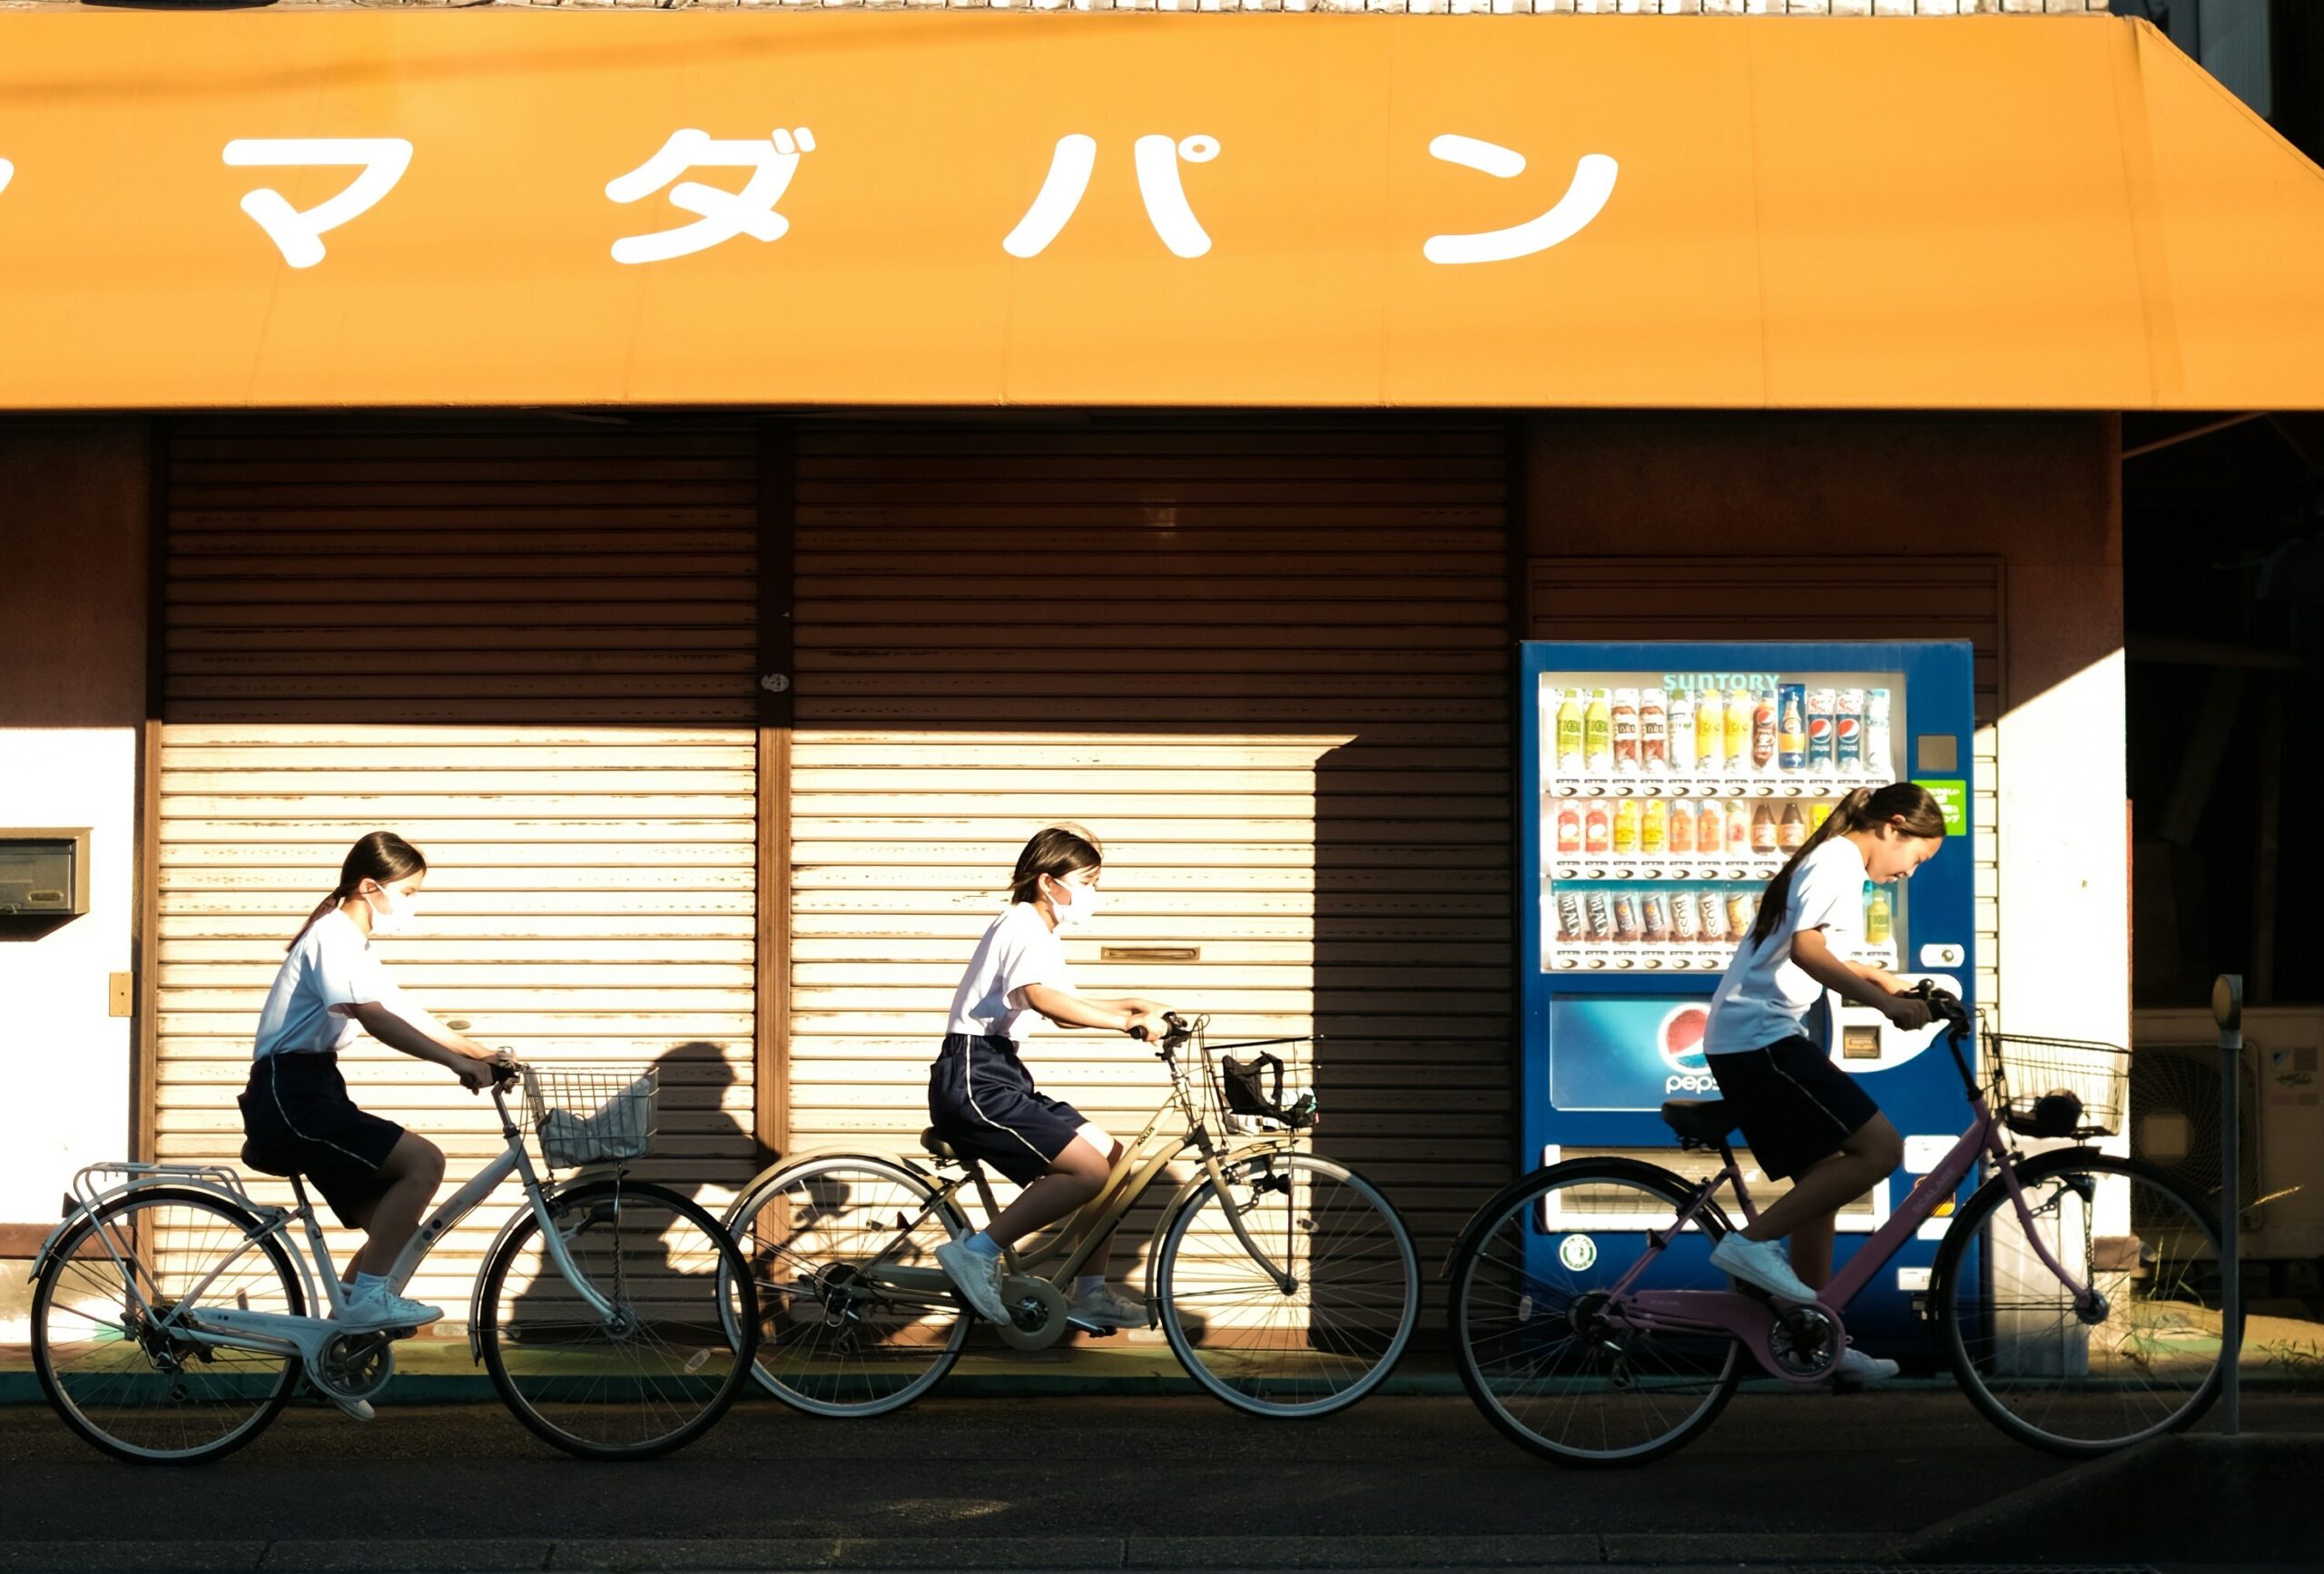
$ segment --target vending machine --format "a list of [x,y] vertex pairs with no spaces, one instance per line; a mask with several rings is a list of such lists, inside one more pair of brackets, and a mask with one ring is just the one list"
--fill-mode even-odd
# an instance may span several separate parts
[[[1945,808],[1946,842],[1908,881],[1866,889],[1862,959],[1971,999],[1974,861],[1968,824],[1973,728],[1972,653],[1967,644],[1527,644],[1522,647],[1521,773],[1522,1168],[1587,1156],[1621,1153],[1697,1176],[1715,1171],[1717,1155],[1682,1154],[1658,1111],[1667,1098],[1718,1097],[1702,1047],[1710,995],[1753,920],[1765,882],[1851,788],[1907,779],[1923,783]],[[1955,1140],[1968,1116],[1957,1076],[1935,1028],[1905,1033],[1872,1010],[1827,997],[1824,1025],[1834,1056],[1863,1083],[1906,1139],[1905,1168],[1840,1217],[1835,1261],[1843,1262]],[[1923,1313],[1941,1216],[1846,1311],[1849,1333],[1873,1353],[1924,1355],[1930,1350]],[[1740,1151],[1756,1202],[1779,1194]],[[1688,1248],[1707,1288],[1721,1282],[1699,1244]],[[1558,1250],[1564,1235],[1545,1223],[1543,1251]]]

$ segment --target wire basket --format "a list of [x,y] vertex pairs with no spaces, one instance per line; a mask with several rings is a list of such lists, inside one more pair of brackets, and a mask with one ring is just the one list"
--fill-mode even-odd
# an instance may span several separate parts
[[1319,1121],[1314,1087],[1314,1039],[1302,1037],[1213,1043],[1203,1038],[1197,1040],[1214,1114],[1223,1130],[1237,1132],[1313,1128]]
[[654,1068],[633,1072],[598,1068],[537,1068],[527,1065],[521,1073],[532,1126],[545,1163],[552,1169],[635,1159],[647,1152],[656,1130],[658,1072]]
[[1984,1039],[1990,1105],[2010,1131],[2028,1137],[2083,1139],[2112,1136],[2123,1129],[2127,1096],[2129,1052],[2117,1046],[2097,1042],[1989,1033]]

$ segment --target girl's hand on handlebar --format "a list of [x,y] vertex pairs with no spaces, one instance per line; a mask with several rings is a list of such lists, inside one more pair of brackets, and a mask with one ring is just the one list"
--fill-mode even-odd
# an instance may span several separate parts
[[1147,1042],[1158,1042],[1172,1029],[1165,1008],[1148,1001],[1134,1008],[1130,1014],[1130,1021],[1125,1030],[1132,1037]]
[[1878,1004],[1878,1008],[1900,1029],[1914,1031],[1926,1028],[1935,1018],[1929,1001],[1918,994],[1898,993],[1891,995]]
[[505,1087],[514,1081],[517,1067],[513,1053],[502,1048],[481,1057],[472,1057],[453,1069],[463,1087],[474,1094],[496,1087]]

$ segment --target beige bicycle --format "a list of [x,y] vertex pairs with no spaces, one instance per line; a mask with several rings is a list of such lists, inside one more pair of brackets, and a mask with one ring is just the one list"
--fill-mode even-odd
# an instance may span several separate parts
[[[1099,1194],[1048,1235],[1007,1254],[1001,1340],[1019,1351],[1047,1349],[1068,1333],[1068,1289],[1095,1248],[1187,1154],[1198,1166],[1164,1205],[1148,1270],[1148,1327],[1158,1322],[1172,1351],[1198,1386],[1239,1410],[1264,1416],[1322,1415],[1352,1404],[1384,1381],[1406,1346],[1418,1317],[1420,1278],[1409,1232],[1381,1192],[1343,1166],[1309,1150],[1313,1097],[1282,1105],[1280,1048],[1305,1045],[1295,1038],[1206,1045],[1203,1019],[1173,1018],[1155,1051],[1169,1072],[1169,1097],[1125,1150]],[[984,1170],[927,1131],[921,1156],[827,1154],[801,1157],[765,1171],[746,1187],[724,1222],[754,1274],[762,1323],[753,1376],[770,1392],[804,1412],[866,1417],[897,1410],[929,1392],[958,1361],[972,1322],[933,1254],[939,1244],[970,1234],[960,1195],[972,1187],[989,1217],[998,1210]],[[1276,1080],[1270,1094],[1257,1069],[1271,1061]],[[1233,1050],[1261,1051],[1247,1067],[1232,1060]]]

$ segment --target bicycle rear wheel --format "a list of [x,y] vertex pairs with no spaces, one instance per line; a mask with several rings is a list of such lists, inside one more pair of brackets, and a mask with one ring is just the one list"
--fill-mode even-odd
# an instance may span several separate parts
[[[1234,1408],[1265,1416],[1315,1416],[1352,1405],[1384,1379],[1408,1343],[1419,1311],[1419,1272],[1410,1236],[1394,1210],[1375,1188],[1344,1166],[1318,1156],[1279,1150],[1227,1164],[1228,1195],[1206,1180],[1171,1217],[1154,1275],[1163,1329],[1175,1355],[1202,1387]],[[1294,1279],[1287,1289],[1247,1253],[1227,1222],[1231,1209],[1259,1247]]]
[[[284,1246],[246,1209],[202,1191],[155,1187],[112,1202],[68,1231],[40,1272],[31,1305],[33,1358],[43,1391],[70,1428],[99,1450],[133,1463],[199,1462],[223,1457],[264,1431],[295,1391],[303,1369],[297,1356],[202,1343],[169,1314],[197,1314],[203,1304],[290,1316],[305,1313],[302,1287]],[[191,1307],[184,1298],[231,1258]]]
[[[928,1208],[936,1188],[901,1165],[875,1157],[834,1155],[784,1168],[752,1192],[732,1216],[733,1232],[753,1271],[763,1319],[753,1374],[760,1385],[796,1409],[823,1416],[870,1416],[901,1409],[930,1391],[951,1369],[963,1349],[970,1321],[944,1284],[932,1253],[966,1222]],[[928,1294],[905,1294],[882,1279],[887,1270],[899,1268],[936,1275]]]
[[755,1338],[756,1309],[746,1265],[724,1230],[704,1208],[667,1187],[609,1177],[572,1185],[547,1198],[548,1216],[574,1266],[569,1280],[547,1245],[535,1215],[523,1215],[485,1270],[479,1336],[485,1364],[505,1402],[537,1436],[575,1455],[608,1461],[665,1455],[701,1434],[730,1407],[747,1377]]
[[1610,1303],[1610,1292],[1636,1267],[1630,1290],[1699,1289],[1707,1272],[1702,1252],[1726,1230],[1724,1221],[1709,1209],[1668,1251],[1654,1248],[1648,1232],[1669,1230],[1693,1191],[1677,1176],[1649,1165],[1621,1160],[1583,1159],[1548,1167],[1511,1185],[1479,1211],[1455,1249],[1447,1314],[1462,1382],[1474,1402],[1506,1436],[1534,1453],[1573,1466],[1635,1465],[1669,1454],[1711,1425],[1740,1382],[1745,1352],[1733,1338],[1642,1331],[1627,1325]]
[[[2198,1270],[2218,1266],[2217,1228],[2205,1205],[2169,1178],[2135,1161],[2080,1149],[2043,1155],[2022,1165],[2017,1175],[2034,1225],[2031,1234],[1998,1175],[1975,1192],[1943,1240],[1934,1268],[1934,1301],[1957,1378],[1970,1402],[2005,1432],[2037,1448],[2073,1458],[2097,1455],[2191,1425],[2220,1392],[2224,1319],[2217,1297],[2198,1285]],[[2080,1284],[2095,1288],[2104,1300],[2077,1311],[2071,1293],[2039,1254],[2037,1244]]]

